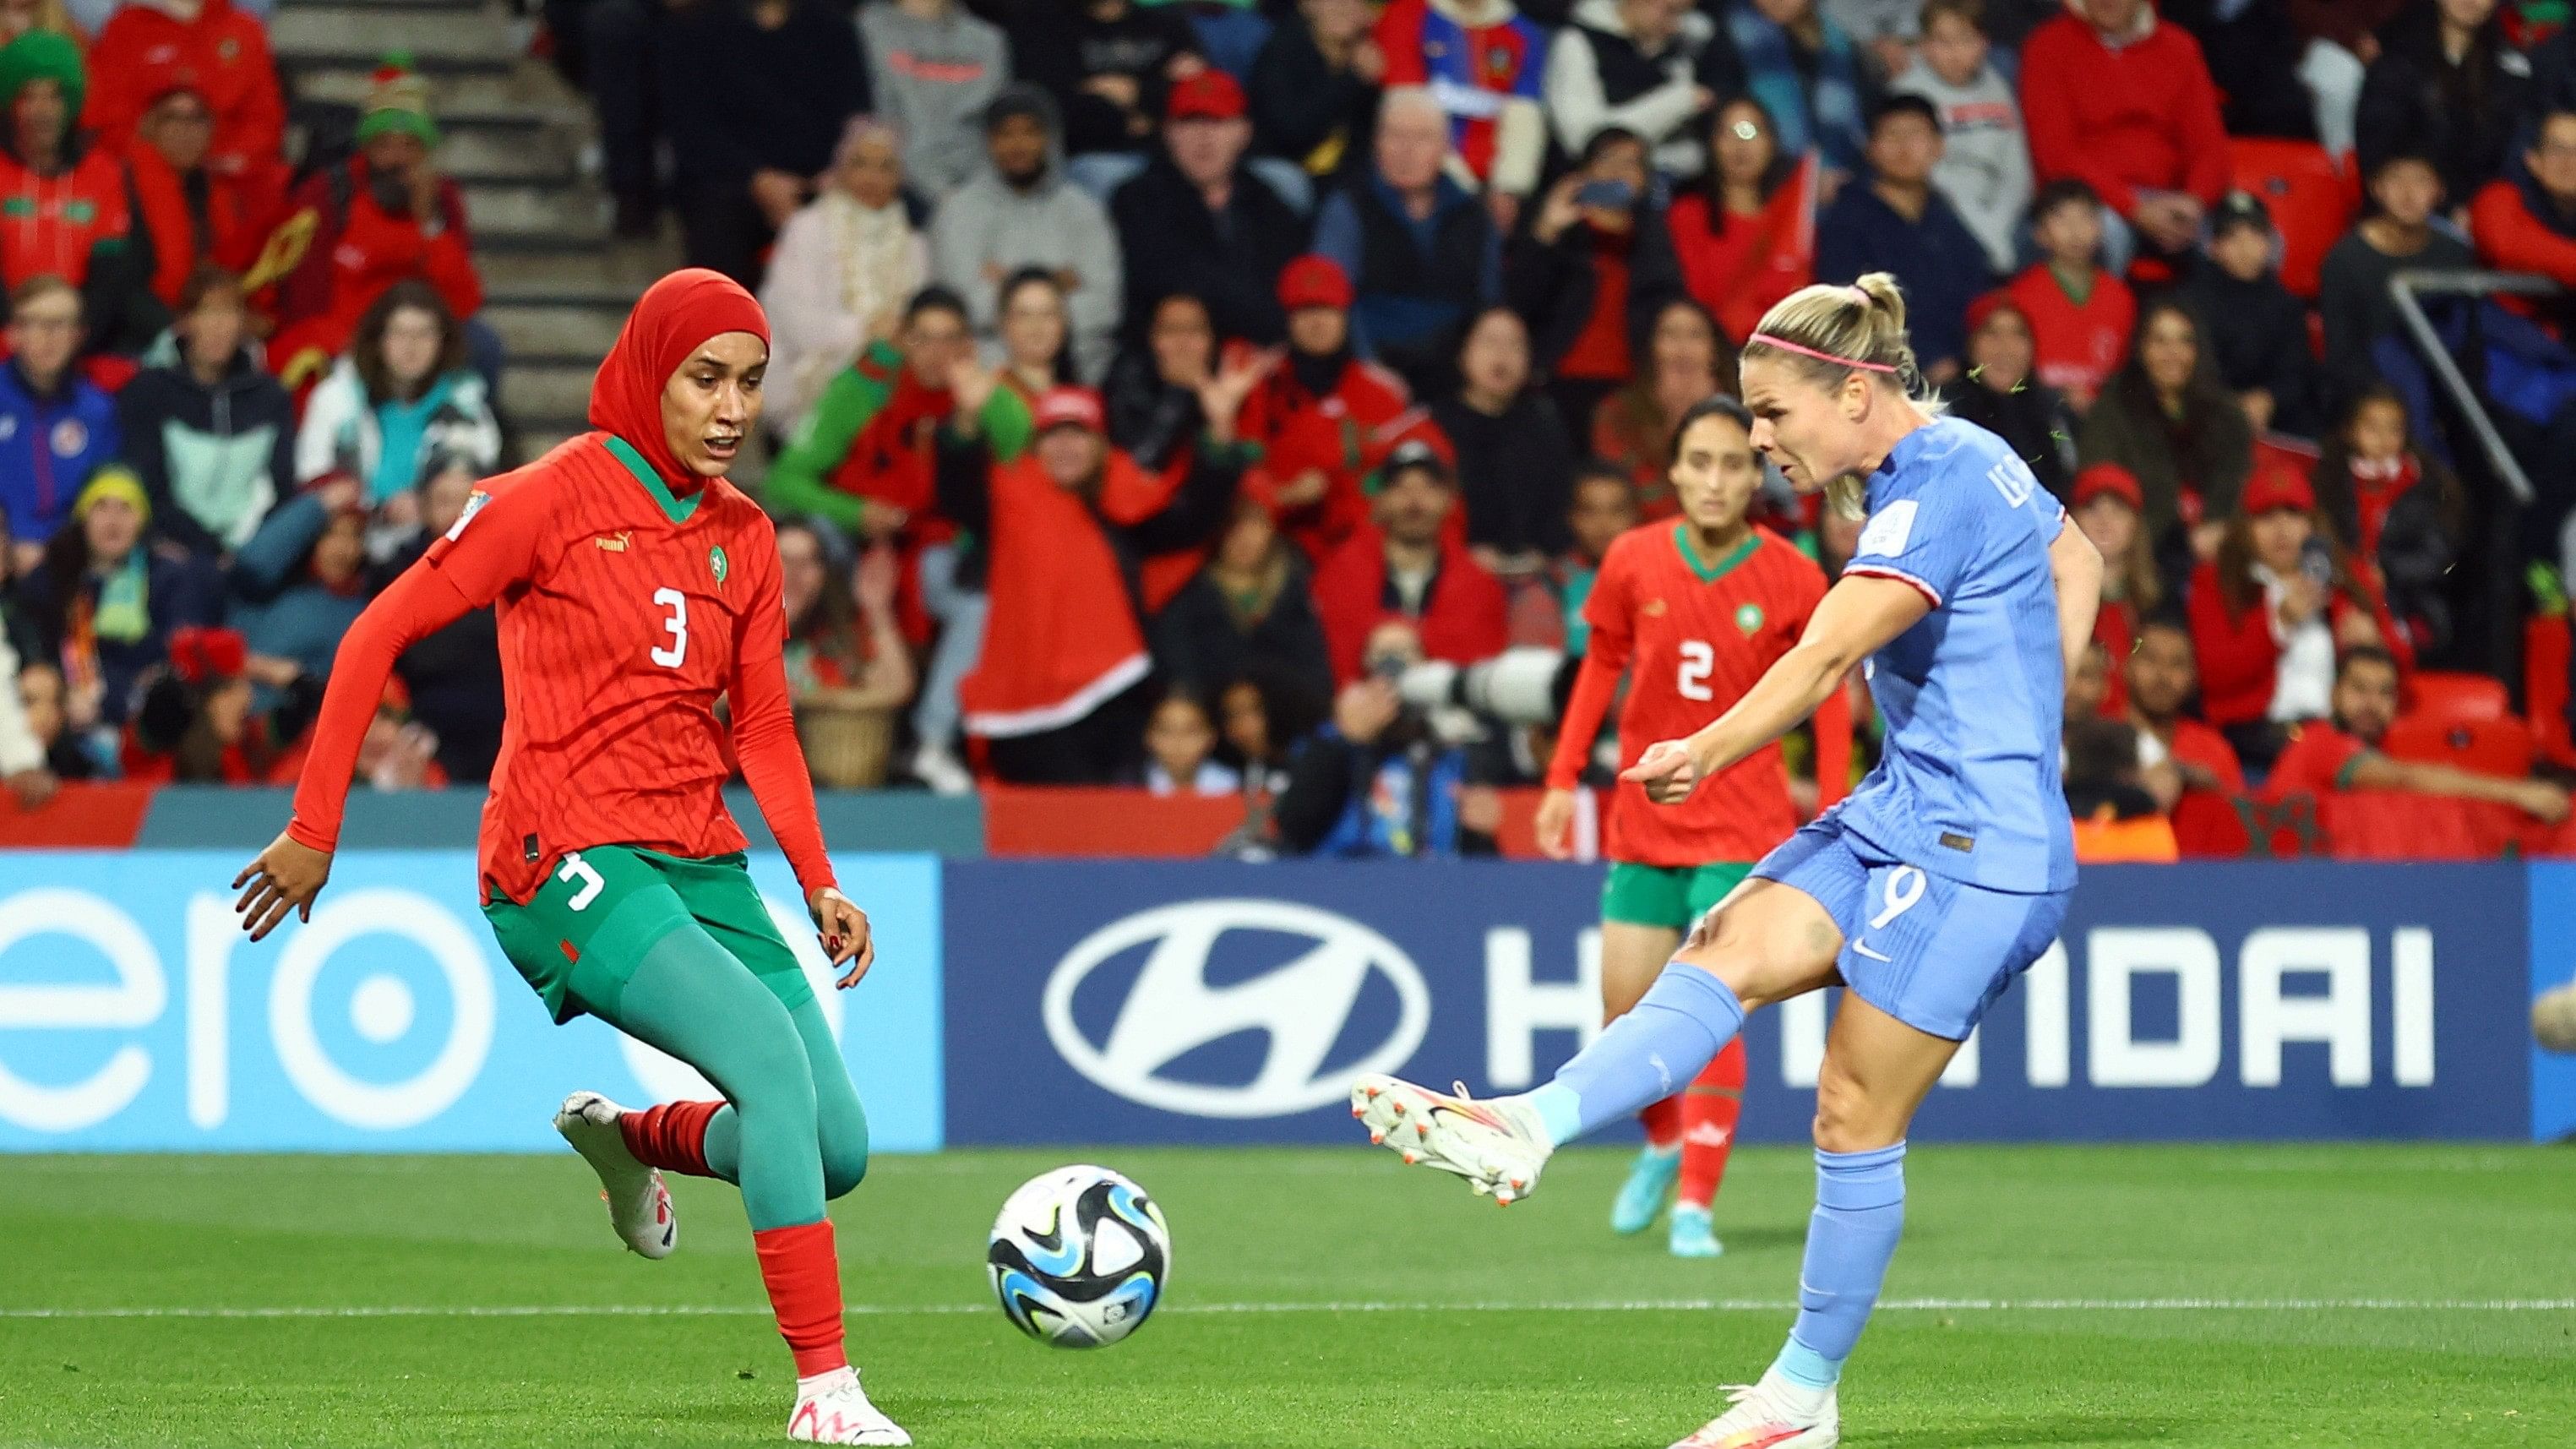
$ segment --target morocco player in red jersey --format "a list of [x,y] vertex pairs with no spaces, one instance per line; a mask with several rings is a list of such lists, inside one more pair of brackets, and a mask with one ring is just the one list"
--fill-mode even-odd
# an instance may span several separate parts
[[[1734,399],[1720,396],[1695,404],[1677,430],[1670,476],[1683,516],[1629,530],[1609,547],[1584,610],[1590,639],[1550,766],[1536,831],[1543,851],[1566,856],[1578,776],[1624,672],[1630,683],[1618,727],[1623,766],[1633,763],[1647,745],[1721,714],[1794,645],[1827,586],[1820,568],[1792,545],[1745,519],[1762,473],[1750,443],[1750,418]],[[1772,744],[1717,776],[1680,807],[1653,807],[1636,784],[1620,783],[1609,811],[1604,852],[1613,863],[1604,889],[1601,961],[1605,1020],[1626,1014],[1682,944],[1685,932],[1800,824],[1780,751]],[[1613,1206],[1613,1227],[1622,1234],[1644,1231],[1676,1194],[1668,1244],[1676,1256],[1713,1257],[1721,1252],[1710,1213],[1734,1134],[1747,1069],[1740,1036],[1683,1092],[1640,1113],[1649,1141]],[[1838,693],[1817,715],[1818,778],[1828,800],[1839,796],[1848,772],[1849,714]]]
[[666,1257],[677,1236],[661,1169],[720,1177],[740,1186],[764,1281],[799,1374],[789,1439],[847,1445],[910,1445],[909,1436],[869,1402],[843,1351],[843,1306],[827,1199],[853,1188],[866,1168],[867,1124],[846,1067],[801,969],[747,874],[744,837],[719,794],[729,773],[715,701],[730,693],[734,751],[848,988],[874,959],[867,917],[835,888],[789,706],[779,554],[767,515],[723,478],[757,420],[768,349],[766,320],[750,293],[715,272],[691,269],[662,278],[639,301],[593,383],[589,432],[475,491],[456,524],[364,611],[340,645],[288,828],[235,882],[253,940],[309,906],[327,878],[360,740],[397,656],[473,608],[496,604],[507,716],[482,822],[479,861],[484,909],[505,954],[560,1022],[586,1011],[698,1069],[726,1098],[628,1111],[589,1091],[566,1100],[555,1125],[600,1175],[619,1236],[645,1258]]

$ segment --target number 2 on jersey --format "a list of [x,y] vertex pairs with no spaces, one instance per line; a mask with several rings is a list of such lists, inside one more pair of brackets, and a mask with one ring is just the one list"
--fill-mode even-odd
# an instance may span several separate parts
[[1701,640],[1683,640],[1679,646],[1680,662],[1677,673],[1676,689],[1682,698],[1702,702],[1714,700],[1714,692],[1710,683],[1714,670],[1714,652],[1711,644]]
[[649,655],[654,662],[665,667],[678,668],[685,659],[688,642],[687,596],[675,588],[663,587],[655,590],[651,602],[670,611],[663,621],[663,627],[672,637],[669,647],[655,647]]

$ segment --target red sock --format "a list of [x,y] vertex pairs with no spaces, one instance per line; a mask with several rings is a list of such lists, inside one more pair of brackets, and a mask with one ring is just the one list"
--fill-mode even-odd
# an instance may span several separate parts
[[1681,1096],[1682,1148],[1677,1202],[1705,1208],[1712,1203],[1723,1177],[1735,1135],[1747,1073],[1745,1051],[1741,1037],[1729,1043]]
[[630,1152],[646,1165],[694,1176],[714,1176],[705,1159],[704,1146],[708,1123],[725,1104],[720,1101],[666,1103],[639,1111],[628,1111],[619,1118],[619,1130]]
[[1649,1145],[1659,1149],[1670,1149],[1681,1141],[1684,1127],[1682,1095],[1677,1094],[1646,1105],[1638,1114]]
[[791,1349],[799,1379],[845,1368],[843,1306],[832,1223],[827,1219],[813,1224],[754,1231],[760,1268],[782,1335]]

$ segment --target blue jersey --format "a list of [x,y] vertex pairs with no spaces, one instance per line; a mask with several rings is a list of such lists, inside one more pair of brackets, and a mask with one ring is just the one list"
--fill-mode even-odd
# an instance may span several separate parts
[[1901,860],[1984,889],[2028,893],[2068,890],[2077,876],[2060,766],[2064,666],[2049,548],[2066,522],[2064,510],[2002,439],[1964,420],[1942,417],[1904,437],[1867,481],[1867,520],[1846,573],[1896,578],[1914,586],[1932,603],[1931,612],[1872,656],[1864,670],[1886,731],[1883,759],[1839,812],[1839,825]]

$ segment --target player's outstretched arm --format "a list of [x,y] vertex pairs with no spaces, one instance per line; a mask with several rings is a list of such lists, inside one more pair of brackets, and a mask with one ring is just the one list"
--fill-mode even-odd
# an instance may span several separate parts
[[1779,659],[1723,716],[1684,740],[1655,743],[1621,778],[1641,783],[1656,804],[1674,804],[1686,799],[1697,784],[1771,742],[1816,711],[1854,666],[1929,613],[1931,601],[1912,583],[1881,575],[1847,575],[1833,586],[1818,605],[1797,645]]
[[2066,675],[2071,679],[2090,644],[2099,607],[2104,566],[2099,552],[2081,530],[2068,522],[2049,546],[2049,558],[2055,585],[2063,657]]

